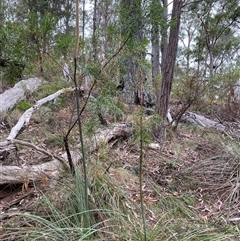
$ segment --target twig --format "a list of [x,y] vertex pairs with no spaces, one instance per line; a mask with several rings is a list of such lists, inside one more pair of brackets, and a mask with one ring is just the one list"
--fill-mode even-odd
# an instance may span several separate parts
[[44,149],[39,147],[32,143],[20,140],[15,139],[11,141],[11,144],[17,144],[30,147],[46,155],[56,159],[60,161],[60,162],[64,164],[65,168],[66,166],[69,171],[69,167],[66,163],[65,160],[60,157],[57,156]]
[[[111,61],[120,53],[129,40],[129,36],[123,43],[120,47],[117,52],[113,54],[110,58],[102,67],[97,74],[98,75],[100,75],[102,72]],[[82,108],[81,107],[80,115],[82,115],[82,114],[85,109],[89,99],[91,95],[91,93],[94,87],[97,83],[97,81],[95,77],[94,81],[91,86],[88,92],[88,94]],[[69,129],[66,135],[67,136],[68,136],[78,121],[78,117],[73,123]]]
[[236,218],[227,219],[227,221],[231,222],[235,222],[240,221],[240,217]]
[[140,88],[141,100],[140,105],[141,105],[140,124],[140,147],[139,166],[139,180],[140,196],[141,212],[143,224],[144,239],[142,240],[147,241],[147,230],[146,225],[145,210],[144,205],[143,190],[143,160],[144,162],[143,151],[144,138],[143,127],[143,90],[142,92],[143,86],[143,77],[141,76]]
[[106,169],[104,173],[105,174],[109,173],[109,170],[113,163],[112,161]]

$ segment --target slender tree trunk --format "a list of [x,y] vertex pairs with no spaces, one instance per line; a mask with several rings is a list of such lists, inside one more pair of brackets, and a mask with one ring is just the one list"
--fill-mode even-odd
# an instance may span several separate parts
[[124,98],[127,103],[132,103],[138,104],[140,90],[140,81],[137,75],[137,70],[139,67],[137,62],[139,62],[144,59],[144,54],[142,50],[133,51],[134,47],[135,49],[143,39],[142,23],[141,0],[122,0],[121,18],[122,26],[122,34],[124,38],[129,38],[127,49],[128,52],[127,55],[123,61],[124,62],[124,66],[122,70],[122,80],[121,80],[123,87],[123,92]]
[[[188,75],[190,71],[190,56],[188,52],[186,59],[187,57],[186,70],[186,74]],[[189,39],[191,38],[188,38],[187,51],[190,51],[190,45],[191,43]]]
[[[4,18],[5,14],[4,11],[4,7],[5,1],[1,0],[0,1],[0,31],[1,33],[4,27],[4,21],[5,23]],[[4,44],[3,47],[1,43],[0,50],[0,56],[2,56],[3,48],[4,50]],[[1,78],[1,73],[0,76]]]
[[82,3],[82,36],[83,42],[85,39],[85,14],[86,16],[85,9],[85,0],[83,0]]
[[4,25],[4,3],[6,3],[2,0],[0,0],[0,30]]
[[[167,56],[168,40],[167,27],[161,29],[161,70],[162,74],[164,70],[164,64],[165,66]],[[163,7],[164,9],[163,16],[163,20],[166,24],[167,26],[168,10],[168,0],[162,0]]]
[[105,12],[105,13],[102,14],[103,21],[102,25],[104,37],[103,44],[102,42],[104,55],[103,58],[106,59],[107,59],[108,45],[109,41],[108,36],[108,29],[110,18],[109,13],[108,15],[109,11],[110,5],[108,1],[106,1],[105,5],[104,3],[104,8],[103,8]]
[[[160,43],[159,39],[160,37],[159,23],[158,23],[155,21],[153,21],[152,24],[151,34],[152,50],[152,54],[151,58],[152,64],[152,79],[153,85],[156,89],[157,87],[157,79],[160,75]],[[154,6],[158,4],[160,5],[160,0],[153,0],[153,2]]]
[[96,34],[97,26],[97,0],[94,0],[94,5],[93,20],[93,33],[92,38],[93,54],[93,58],[96,62],[97,58],[97,38]]
[[209,48],[208,52],[209,50],[209,71],[210,77],[212,77],[214,73],[214,61],[213,52],[211,48]]
[[162,74],[162,81],[160,90],[159,90],[157,98],[156,111],[162,118],[162,120],[160,124],[156,126],[154,133],[155,133],[155,136],[161,139],[165,139],[166,137],[166,119],[168,110],[169,102],[170,95],[172,86],[174,70],[176,59],[178,44],[179,32],[180,26],[181,8],[182,10],[183,1],[181,0],[174,0],[173,3],[172,16],[171,18],[177,22],[175,24],[171,26],[170,31],[169,40],[167,50],[167,56],[165,60],[164,61],[164,66]]

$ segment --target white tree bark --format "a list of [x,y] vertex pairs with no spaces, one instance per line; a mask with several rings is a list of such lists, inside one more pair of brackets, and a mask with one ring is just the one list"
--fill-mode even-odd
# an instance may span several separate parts
[[[38,181],[48,180],[52,178],[58,178],[61,172],[65,168],[69,168],[68,161],[66,153],[59,157],[52,154],[47,150],[39,147],[31,143],[15,139],[23,128],[27,126],[35,110],[36,110],[46,103],[55,99],[59,96],[65,93],[74,91],[74,88],[65,88],[67,89],[62,89],[36,102],[34,106],[25,111],[15,126],[11,130],[9,135],[6,140],[0,143],[0,158],[4,160],[10,152],[16,151],[16,144],[26,146],[34,149],[41,153],[51,157],[51,161],[35,165],[31,165],[27,163],[21,166],[8,166],[0,165],[0,185],[3,184],[23,183],[27,187],[28,183]],[[132,130],[128,124],[124,123],[112,126],[112,128],[98,131],[93,139],[89,140],[90,150],[92,152],[98,148],[98,142],[105,142],[106,144],[112,140],[122,136],[130,135]],[[41,82],[34,78],[30,83],[24,81],[20,84],[18,83],[14,88],[18,93],[22,93],[20,98],[15,98],[11,103],[7,109],[14,106],[21,98],[24,98],[25,89],[31,91]],[[72,160],[74,165],[80,162],[82,156],[80,152],[76,151],[71,151]],[[16,92],[11,89],[3,93],[4,98],[1,103],[4,105],[11,99],[11,95]]]
[[65,88],[67,89],[62,89],[58,91],[53,94],[46,97],[36,102],[36,104],[32,107],[25,111],[21,117],[20,118],[16,125],[12,128],[10,133],[8,137],[7,136],[7,141],[10,141],[16,138],[22,128],[28,125],[29,122],[34,111],[44,104],[51,101],[55,99],[62,94],[69,92],[71,92],[75,89],[73,88]]
[[240,80],[238,80],[234,87],[234,100],[238,103],[240,103]]
[[[65,88],[67,89],[62,89],[36,102],[34,106],[25,111],[15,126],[12,128],[10,133],[6,140],[0,143],[0,157],[4,159],[5,155],[7,157],[8,153],[16,150],[15,144],[25,145],[34,148],[38,151],[48,155],[52,157],[52,161],[45,163],[33,166],[25,166],[21,167],[15,166],[0,166],[0,184],[11,182],[11,183],[16,182],[21,182],[27,178],[33,180],[41,180],[42,177],[50,175],[54,176],[58,175],[63,166],[68,166],[66,157],[64,158],[60,158],[52,155],[46,150],[37,147],[33,144],[15,140],[15,139],[23,128],[27,126],[30,120],[33,113],[44,104],[55,99],[62,94],[73,91],[75,88]],[[32,88],[31,84],[27,83],[25,84],[23,88],[32,89]],[[11,95],[13,92],[6,91],[8,98],[3,100],[11,99],[11,96],[9,96],[9,92]],[[18,89],[18,87],[15,88]]]
[[191,112],[187,112],[182,116],[181,121],[188,122],[196,125],[202,128],[213,128],[234,138],[240,138],[240,124],[238,123],[232,123],[228,122],[220,123],[219,121],[215,121],[207,118],[201,115]]
[[23,80],[22,80],[16,84],[15,85],[14,87],[8,90],[1,94],[0,95],[0,112],[2,111],[6,111],[13,108],[19,101],[23,100],[28,92],[31,93],[43,83],[43,82],[41,79],[37,78],[29,78],[31,79]]
[[23,183],[27,180],[30,182],[41,181],[46,179],[57,178],[59,177],[60,171],[61,170],[63,170],[63,165],[59,160],[55,159],[52,159],[54,160],[48,162],[37,165],[14,166],[1,166],[0,169],[0,184],[6,184]]
[[[36,165],[30,165],[26,164],[22,166],[0,166],[0,184],[26,183],[25,182],[29,183],[39,181],[49,180],[52,178],[58,178],[61,173],[65,168],[69,169],[69,167],[66,153],[59,157],[52,155],[49,151],[40,148],[31,143],[17,140],[13,140],[8,143],[14,144],[18,144],[31,147],[40,152],[48,156],[52,157],[51,161]],[[128,137],[132,135],[132,125],[125,123],[114,124],[110,129],[99,129],[94,137],[86,141],[91,153],[98,149],[99,144],[103,143],[110,144],[111,140],[113,145],[120,137]],[[71,151],[72,160],[74,165],[80,163],[82,156],[80,152],[76,150],[77,151]]]

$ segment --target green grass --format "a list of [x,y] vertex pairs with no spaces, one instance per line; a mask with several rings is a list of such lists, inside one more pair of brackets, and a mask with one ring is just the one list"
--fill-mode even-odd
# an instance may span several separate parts
[[15,107],[15,109],[20,110],[18,111],[23,112],[32,107],[32,106],[33,105],[28,102],[24,100],[20,101]]
[[[85,211],[82,171],[82,165],[76,167],[77,172],[75,177],[65,175],[45,193],[39,193],[39,198],[32,211],[20,213],[4,213],[9,222],[2,227],[5,234],[0,239],[4,241],[10,240],[23,241],[41,240],[66,241],[88,240],[121,241],[134,241],[144,240],[143,224],[141,218],[140,203],[138,198],[139,192],[139,181],[138,176],[123,166],[122,160],[128,162],[132,165],[130,158],[137,160],[139,153],[138,145],[139,141],[138,137],[140,128],[135,126],[134,133],[131,139],[121,141],[112,149],[104,143],[99,143],[98,151],[88,156],[87,164],[89,173],[89,201],[90,210]],[[171,146],[163,147],[159,152],[155,150],[150,151],[144,146],[144,168],[148,167],[150,158],[156,158],[155,167],[157,171],[156,175],[162,175],[161,179],[167,178],[172,180],[161,186],[144,170],[144,183],[154,191],[157,201],[153,202],[149,201],[144,202],[147,230],[147,240],[152,241],[236,241],[240,239],[239,224],[233,225],[224,221],[224,214],[222,213],[213,218],[206,217],[197,207],[199,206],[199,196],[196,190],[202,186],[202,179],[197,176],[191,176],[194,165],[199,165],[199,169],[208,170],[214,163],[212,157],[217,156],[225,157],[218,162],[220,173],[222,169],[220,164],[224,163],[226,156],[226,163],[237,164],[239,157],[239,142],[222,135],[211,130],[203,130],[197,127],[184,124],[179,127],[185,135],[183,139],[174,134],[167,142],[171,142]],[[45,126],[46,133],[42,130],[42,138],[49,147],[61,147],[62,141],[60,133],[49,135]],[[202,157],[196,162],[187,162],[188,166],[180,173],[179,167],[184,161],[182,155],[186,150],[197,152]],[[146,136],[146,144],[152,141],[149,135],[151,127],[147,120],[144,129]],[[39,95],[44,95],[48,92],[55,92],[60,86],[51,88],[46,86],[40,90]],[[52,117],[52,112],[48,106],[42,117]],[[90,225],[86,226],[84,222],[86,215],[90,220]],[[117,152],[119,144],[120,151],[128,153],[125,156]],[[106,172],[109,163],[113,163],[110,171]],[[208,204],[213,200],[202,200]],[[165,167],[168,173],[161,172]],[[169,150],[173,154],[167,155]],[[215,201],[218,198],[213,195]]]
[[[6,241],[12,236],[17,241],[43,240],[64,241],[68,240],[72,241],[89,240],[93,241],[102,240],[138,241],[144,239],[139,202],[133,200],[129,192],[129,185],[133,184],[138,178],[126,170],[122,169],[117,172],[118,176],[111,175],[104,173],[104,169],[92,162],[90,170],[91,182],[89,191],[90,209],[87,213],[84,209],[82,175],[79,170],[75,178],[67,176],[63,178],[61,183],[56,183],[52,190],[45,194],[41,193],[40,198],[35,207],[35,214],[27,213],[12,213],[7,215],[23,224],[17,227],[15,221],[9,222],[5,228],[6,234],[1,240]],[[159,200],[154,203],[145,202],[147,233],[147,240],[152,241],[165,241],[169,240],[186,241],[228,241],[239,240],[240,235],[237,226],[233,226],[220,221],[206,220],[193,208],[198,204],[198,200],[193,194],[185,193],[180,193],[173,195],[162,190],[158,185],[151,184]],[[90,218],[90,226],[85,228],[84,221],[84,216],[87,214]],[[77,170],[81,169],[80,165]]]
[[35,95],[35,99],[37,99],[38,100],[43,98],[54,93],[63,88],[64,88],[68,87],[68,83],[67,85],[66,81],[62,80],[63,81],[59,81],[55,83],[46,83],[43,85],[42,85],[36,90]]

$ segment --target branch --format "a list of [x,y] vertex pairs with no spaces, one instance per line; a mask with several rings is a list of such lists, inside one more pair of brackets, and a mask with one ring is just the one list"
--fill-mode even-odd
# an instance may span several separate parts
[[11,141],[11,144],[17,144],[29,147],[34,149],[52,158],[53,159],[55,158],[56,159],[63,163],[68,170],[69,168],[69,167],[63,158],[59,157],[55,155],[54,155],[48,151],[35,145],[35,144],[20,140],[16,140],[16,139]]
[[[119,54],[127,43],[129,41],[130,37],[128,37],[123,43],[115,54],[112,55],[110,59],[106,62],[100,70],[97,75],[100,75],[102,72],[111,61]],[[94,81],[89,91],[86,99],[82,108],[81,107],[80,115],[81,117],[81,115],[86,107],[86,106],[91,95],[91,93],[93,89],[97,82],[95,78]],[[78,117],[73,123],[72,125],[69,129],[66,135],[66,137],[68,136],[78,121]]]
[[65,93],[74,91],[74,88],[64,88],[66,89],[62,89],[36,102],[36,104],[24,112],[22,116],[20,118],[16,125],[12,128],[10,133],[8,137],[7,136],[7,141],[11,141],[17,137],[22,129],[27,126],[29,122],[34,111],[44,104],[55,99],[62,94]]

